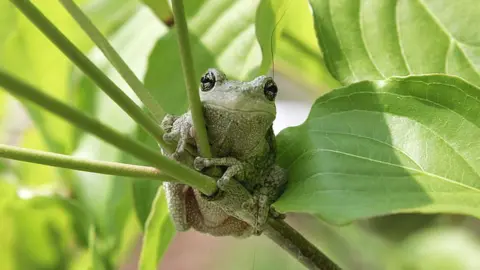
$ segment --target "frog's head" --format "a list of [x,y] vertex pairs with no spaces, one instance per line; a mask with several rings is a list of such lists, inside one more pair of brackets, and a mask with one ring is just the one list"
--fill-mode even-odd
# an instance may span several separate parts
[[276,114],[275,99],[277,92],[277,86],[271,77],[264,76],[260,76],[248,82],[228,80],[225,74],[215,69],[210,69],[201,77],[200,90],[200,97],[204,106],[227,110],[232,112],[251,113],[265,116],[274,119]]

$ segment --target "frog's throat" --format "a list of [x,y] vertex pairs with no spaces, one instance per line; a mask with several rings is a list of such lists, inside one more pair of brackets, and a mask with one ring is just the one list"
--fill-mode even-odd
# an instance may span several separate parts
[[248,114],[255,113],[260,113],[269,115],[273,117],[274,119],[276,116],[276,111],[274,110],[273,112],[267,109],[263,110],[259,108],[255,110],[252,110],[252,108],[247,109],[237,108],[233,108],[220,105],[216,104],[207,103],[203,103],[206,108],[210,108],[219,110],[223,110],[231,112],[236,112]]

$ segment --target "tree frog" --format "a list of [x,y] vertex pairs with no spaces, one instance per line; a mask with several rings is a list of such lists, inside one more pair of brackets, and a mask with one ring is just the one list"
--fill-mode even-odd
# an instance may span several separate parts
[[[188,157],[196,157],[189,165],[200,171],[212,166],[221,167],[223,175],[217,181],[218,190],[225,191],[231,181],[237,181],[251,193],[251,199],[241,203],[242,207],[252,212],[255,217],[255,225],[251,226],[236,215],[234,210],[224,207],[187,185],[170,182],[164,183],[169,210],[177,231],[185,231],[191,228],[216,236],[230,236],[245,237],[253,233],[259,234],[268,217],[271,205],[282,193],[286,183],[286,172],[275,163],[276,155],[276,145],[272,125],[276,115],[275,99],[277,94],[277,87],[272,77],[260,76],[248,82],[228,80],[225,74],[215,69],[210,69],[201,77],[200,94],[209,141],[214,158],[203,158],[198,156],[194,138],[195,134],[190,111],[181,116],[167,115],[162,122],[162,127],[165,131],[164,140],[170,143],[177,143],[176,151],[172,156],[181,162],[188,163]],[[227,194],[229,200],[244,200],[236,196]],[[272,213],[278,214],[272,208]]]

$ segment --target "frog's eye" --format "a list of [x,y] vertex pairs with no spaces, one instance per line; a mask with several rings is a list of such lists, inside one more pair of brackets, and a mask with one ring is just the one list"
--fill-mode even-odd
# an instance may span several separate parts
[[209,71],[204,75],[202,77],[200,81],[201,81],[201,91],[205,91],[203,92],[210,91],[215,86],[216,80],[215,75],[213,72]]
[[274,101],[278,91],[277,87],[274,81],[270,80],[266,82],[266,83],[264,86],[264,94],[267,99],[271,101]]

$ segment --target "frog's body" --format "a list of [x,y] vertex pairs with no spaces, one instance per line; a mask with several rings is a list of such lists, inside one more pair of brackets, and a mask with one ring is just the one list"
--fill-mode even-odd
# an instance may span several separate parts
[[[252,209],[255,214],[258,228],[254,228],[244,221],[236,217],[234,209],[229,210],[204,196],[198,191],[182,184],[168,183],[164,184],[166,190],[169,209],[177,229],[183,231],[192,227],[196,230],[218,236],[228,235],[239,236],[247,236],[256,231],[266,222],[271,204],[275,201],[283,190],[286,180],[285,172],[275,164],[276,147],[272,124],[276,114],[274,100],[276,93],[276,86],[271,78],[262,75],[250,82],[228,81],[224,74],[211,68],[202,78],[202,82],[200,95],[203,107],[208,136],[214,158],[210,159],[196,158],[193,166],[200,170],[206,167],[217,166],[224,169],[223,175],[218,182],[219,189],[223,189],[233,178],[241,183],[253,196],[253,200],[245,202],[245,206]],[[165,137],[166,141],[178,141],[177,150],[174,156],[179,160],[185,162],[185,155],[197,155],[193,137],[194,133],[190,112],[179,117],[167,116],[162,124],[166,132]],[[242,198],[231,198],[242,201]]]

